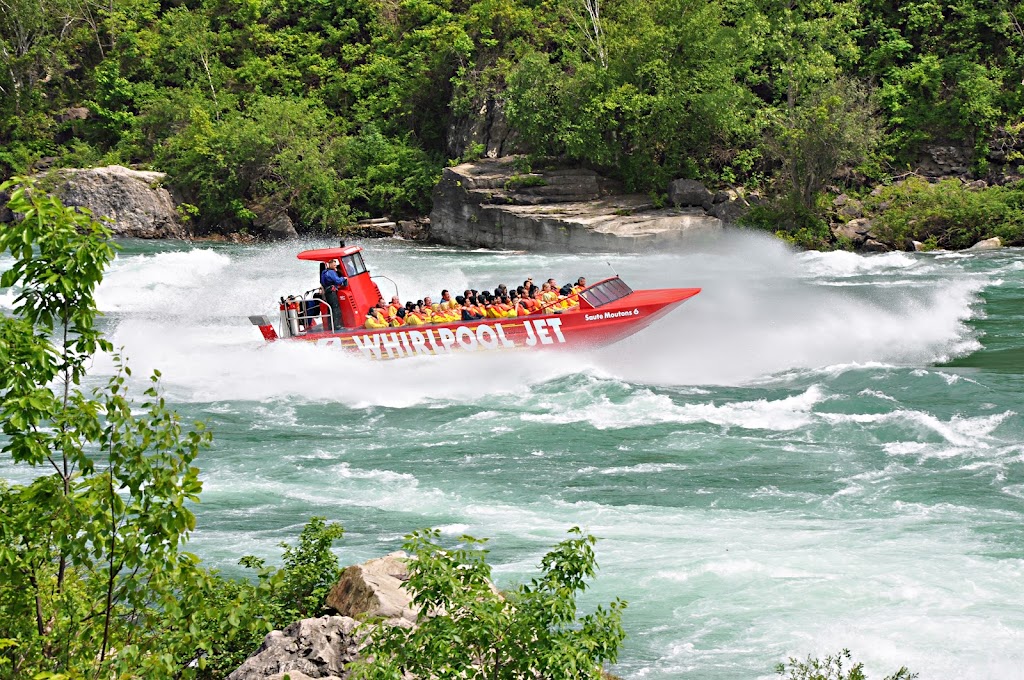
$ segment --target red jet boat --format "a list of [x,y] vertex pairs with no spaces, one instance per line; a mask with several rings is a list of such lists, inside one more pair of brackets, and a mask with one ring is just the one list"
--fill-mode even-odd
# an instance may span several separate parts
[[361,247],[340,247],[302,251],[297,259],[319,262],[321,272],[330,260],[337,259],[348,284],[338,290],[342,328],[333,328],[329,306],[317,294],[318,289],[301,295],[281,298],[278,331],[266,316],[249,316],[250,321],[259,328],[265,340],[271,342],[283,339],[313,342],[319,345],[338,347],[376,360],[462,351],[594,347],[612,343],[640,331],[681,303],[699,293],[701,288],[677,288],[634,291],[616,275],[580,290],[578,306],[566,310],[545,308],[527,316],[376,329],[364,328],[366,315],[383,298],[363,260]]

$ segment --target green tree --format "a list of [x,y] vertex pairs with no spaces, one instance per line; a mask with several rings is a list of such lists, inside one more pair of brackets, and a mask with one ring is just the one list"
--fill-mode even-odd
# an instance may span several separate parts
[[813,211],[817,196],[843,165],[858,165],[865,160],[878,142],[879,130],[870,93],[865,86],[843,77],[833,81],[812,86],[791,106],[772,111],[766,125],[766,143],[768,155],[778,160],[782,168],[782,177],[794,202],[804,210]]
[[98,350],[112,350],[96,326],[95,288],[114,253],[109,229],[82,212],[66,208],[21,178],[0,186],[12,190],[9,207],[25,218],[0,232],[0,252],[10,252],[15,261],[0,279],[0,287],[18,286],[13,317],[0,317],[0,364],[7,367],[0,376],[0,413],[5,441],[3,451],[14,463],[31,468],[32,482],[0,489],[0,600],[5,615],[0,619],[0,637],[9,641],[0,652],[16,676],[30,676],[42,671],[85,677],[128,674],[162,678],[180,675],[203,643],[190,632],[187,620],[202,607],[202,581],[195,558],[182,550],[195,519],[186,505],[199,499],[198,469],[190,465],[210,438],[200,425],[186,432],[158,394],[156,373],[140,408],[127,396],[128,367],[123,367],[101,388],[88,395],[81,389],[87,363]]
[[507,592],[498,592],[491,583],[483,541],[463,535],[460,546],[446,549],[437,542],[441,534],[435,530],[421,530],[408,536],[404,547],[410,554],[408,588],[421,614],[418,627],[411,629],[381,625],[373,629],[363,655],[369,660],[357,664],[356,677],[368,680],[396,680],[406,677],[454,677],[496,680],[540,677],[555,680],[600,678],[604,662],[614,663],[624,635],[620,619],[625,603],[619,600],[580,618],[575,600],[597,569],[593,548],[596,539],[573,527],[570,538],[559,543],[541,560],[542,575]]

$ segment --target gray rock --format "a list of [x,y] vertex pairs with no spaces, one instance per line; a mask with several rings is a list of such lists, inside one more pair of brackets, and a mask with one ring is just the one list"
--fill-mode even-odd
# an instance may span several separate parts
[[324,604],[347,618],[371,618],[382,617],[392,624],[407,626],[414,624],[417,618],[417,611],[413,605],[411,595],[403,586],[408,579],[407,555],[401,551],[376,559],[370,560],[362,564],[347,567],[329,593]]
[[711,209],[710,214],[721,221],[725,225],[733,226],[739,224],[740,220],[749,212],[751,207],[743,198],[738,198],[715,204]]
[[700,182],[687,179],[677,179],[669,184],[669,201],[677,207],[692,207],[699,206],[709,211],[713,204],[713,194]]
[[[266,680],[316,680],[316,679],[301,672],[301,671],[292,670],[290,671],[278,673],[268,677]],[[330,675],[328,676],[321,676],[320,680],[342,680],[337,676]]]
[[887,245],[875,239],[868,239],[860,246],[861,250],[868,252],[890,252],[892,249]]
[[989,250],[995,250],[1003,247],[1002,240],[998,237],[993,237],[978,242],[971,246],[968,250],[976,251]]
[[262,238],[269,241],[285,240],[298,238],[298,234],[292,221],[283,207],[279,206],[272,206],[256,212],[256,216],[253,222],[254,227],[258,230]]
[[925,247],[923,242],[917,241],[912,240],[913,250],[916,252],[921,252],[925,251]]
[[459,119],[448,129],[446,142],[449,157],[465,157],[472,147],[482,144],[484,158],[498,158],[521,152],[517,134],[509,125],[505,113],[504,101],[497,98],[489,97],[478,101],[472,113]]
[[544,181],[523,182],[512,157],[468,163],[445,169],[434,191],[430,225],[430,240],[449,245],[539,251],[576,252],[589,250],[630,252],[645,248],[657,248],[709,230],[720,231],[723,221],[705,214],[702,209],[657,208],[648,195],[622,195],[613,193],[618,187],[590,170],[569,168],[535,172]]
[[427,240],[430,236],[430,222],[428,218],[422,218],[414,220],[402,220],[397,223],[396,235],[408,240],[419,241]]
[[866,233],[862,233],[860,225],[855,224],[856,220],[844,224],[833,226],[831,230],[833,234],[836,238],[846,239],[850,241],[855,245],[860,245],[866,241]]
[[60,123],[70,122],[76,120],[87,120],[90,116],[90,110],[84,107],[71,107],[56,115],[55,120]]
[[833,200],[833,207],[835,207],[840,215],[848,220],[864,217],[864,210],[862,202],[856,199],[850,197],[845,194],[841,194],[837,198]]
[[352,618],[341,616],[324,616],[319,618],[299,620],[282,630],[269,633],[256,653],[228,676],[228,680],[265,680],[269,678],[282,678],[284,673],[288,673],[296,680],[296,671],[312,679],[332,678],[345,679],[345,666],[357,657],[359,639],[352,633],[358,624]]
[[974,190],[980,190],[988,188],[988,182],[981,179],[979,179],[966,183],[966,188]]
[[184,238],[186,231],[175,209],[175,203],[170,194],[161,184],[165,177],[164,173],[132,170],[121,166],[109,166],[103,168],[54,170],[42,183],[54,182],[53,192],[65,205],[89,208],[95,217],[108,217],[116,235],[143,238]]
[[918,173],[925,176],[934,178],[956,176],[962,175],[968,172],[973,150],[969,146],[950,144],[933,144],[923,146],[921,156],[918,160]]

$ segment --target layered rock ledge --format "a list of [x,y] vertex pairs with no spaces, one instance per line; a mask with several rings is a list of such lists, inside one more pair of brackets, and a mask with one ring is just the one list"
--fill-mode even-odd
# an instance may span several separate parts
[[694,236],[722,230],[723,220],[708,214],[703,205],[659,207],[646,195],[619,193],[620,188],[591,170],[558,168],[519,173],[515,156],[468,163],[446,169],[433,194],[433,210],[430,216],[430,239],[436,242],[454,246],[543,251],[636,251],[659,248]]

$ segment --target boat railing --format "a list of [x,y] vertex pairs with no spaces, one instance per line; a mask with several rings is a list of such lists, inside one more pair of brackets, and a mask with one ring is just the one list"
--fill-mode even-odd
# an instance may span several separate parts
[[[329,306],[325,300],[315,295],[320,289],[305,292],[301,297],[295,296],[290,296],[286,300],[286,310],[282,315],[282,335],[296,337],[301,337],[309,333],[334,332],[333,320],[331,315]],[[297,309],[288,310],[289,304],[297,304]],[[328,312],[323,311],[326,306]],[[310,313],[311,309],[316,313]],[[309,303],[316,303],[315,306]]]

